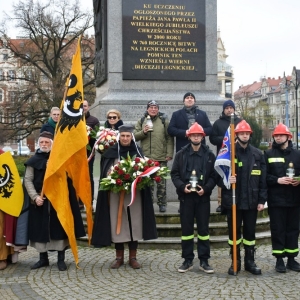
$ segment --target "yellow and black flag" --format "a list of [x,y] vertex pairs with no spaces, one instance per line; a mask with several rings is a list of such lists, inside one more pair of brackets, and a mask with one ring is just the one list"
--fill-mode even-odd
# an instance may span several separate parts
[[23,190],[22,185],[16,165],[12,156],[9,152],[4,152],[6,153],[0,155],[0,210],[12,216],[18,217],[21,212],[24,200]]
[[74,229],[74,220],[69,201],[69,196],[67,180],[67,176],[72,179],[73,185],[75,189],[77,197],[81,199],[85,205],[87,213],[88,233],[90,239],[93,225],[92,223],[91,188],[86,147],[88,140],[86,132],[86,127],[83,110],[83,99],[84,101],[80,47],[80,43],[81,39],[79,39],[75,55],[73,56],[72,65],[68,82],[67,95],[62,104],[62,116],[56,127],[56,133],[52,149],[50,155],[44,180],[43,191],[56,211],[61,224],[66,232],[77,266],[78,264],[78,256],[76,240]]

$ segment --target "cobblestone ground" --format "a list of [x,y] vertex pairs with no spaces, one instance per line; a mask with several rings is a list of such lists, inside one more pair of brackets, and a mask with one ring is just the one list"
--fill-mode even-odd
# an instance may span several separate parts
[[[256,263],[262,270],[262,276],[255,276],[243,270],[236,276],[228,276],[227,271],[230,264],[228,249],[212,249],[210,263],[215,269],[215,274],[206,274],[199,270],[199,260],[194,259],[194,269],[184,274],[176,272],[182,261],[180,251],[174,250],[138,250],[138,261],[143,264],[141,270],[134,270],[126,264],[116,271],[109,268],[114,258],[114,249],[79,248],[79,265],[80,269],[76,269],[73,257],[69,249],[66,254],[67,271],[63,272],[58,271],[56,264],[56,252],[50,254],[50,266],[36,270],[30,270],[30,266],[37,261],[38,253],[32,248],[19,256],[19,262],[0,272],[0,299],[84,299],[257,299],[300,299],[299,288],[300,274],[289,270],[284,274],[277,273],[274,268],[275,260],[271,254],[271,247],[267,245],[258,246],[256,254]],[[128,258],[128,251],[124,253]]]

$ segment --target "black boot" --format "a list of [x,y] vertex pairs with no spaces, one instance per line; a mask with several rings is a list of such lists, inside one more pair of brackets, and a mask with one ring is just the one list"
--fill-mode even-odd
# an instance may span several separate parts
[[49,266],[48,254],[47,252],[43,252],[39,254],[40,258],[40,260],[32,266],[31,265],[31,269],[37,269],[42,267]]
[[286,273],[286,267],[282,257],[277,257],[276,266],[275,265],[275,270],[280,273]]
[[298,272],[300,272],[300,264],[296,261],[294,257],[288,257],[287,265],[286,267],[291,270]]
[[[241,259],[240,250],[240,246],[237,246],[237,271],[238,273],[241,269]],[[232,259],[232,263],[229,269],[228,270],[228,274],[231,275],[236,275],[234,274],[233,265],[233,253],[232,253],[233,251],[231,246],[230,254]]]
[[244,257],[245,270],[250,272],[251,273],[255,275],[260,275],[261,273],[261,269],[256,266],[254,259],[254,255],[255,251],[254,246],[250,247],[245,247],[245,259]]
[[58,259],[57,264],[59,271],[63,271],[67,270],[67,267],[64,261],[65,257],[65,251],[58,251]]

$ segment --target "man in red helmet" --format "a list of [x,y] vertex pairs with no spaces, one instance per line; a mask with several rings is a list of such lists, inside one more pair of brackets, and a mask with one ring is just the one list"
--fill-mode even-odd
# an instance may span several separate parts
[[182,232],[182,258],[184,258],[183,264],[179,267],[178,272],[184,273],[193,268],[193,263],[194,255],[193,251],[194,245],[194,218],[196,218],[198,235],[197,247],[198,255],[200,262],[200,269],[207,273],[214,273],[213,268],[207,263],[210,256],[209,227],[210,205],[210,195],[217,182],[217,174],[214,170],[215,155],[209,149],[207,145],[200,144],[205,135],[203,128],[196,121],[190,128],[187,133],[190,143],[177,152],[175,157],[171,173],[171,177],[180,201],[180,216]]
[[[241,120],[235,113],[235,103],[234,103],[231,99],[227,100],[223,103],[223,110],[219,118],[214,123],[212,128],[212,132],[209,137],[210,142],[217,147],[217,156],[219,152],[223,143],[223,139],[231,121],[231,115],[233,112],[234,116],[234,125],[236,126]],[[216,210],[216,212],[221,212],[221,188],[218,188],[218,206]]]
[[[274,140],[271,148],[265,152],[265,158],[267,165],[268,204],[268,210],[270,219],[270,223],[272,244],[272,254],[277,259],[275,268],[277,272],[285,273],[287,268],[300,273],[300,265],[295,259],[299,252],[298,246],[300,202],[299,198],[300,190],[300,182],[294,179],[293,176],[287,176],[287,169],[289,166],[294,169],[295,176],[300,176],[300,151],[293,149],[291,140],[292,134],[286,125],[279,123],[272,134]],[[288,257],[286,266],[283,258]]]
[[[229,176],[230,183],[236,183],[236,224],[238,271],[241,271],[241,262],[240,245],[243,243],[245,251],[245,256],[244,260],[245,270],[255,275],[261,274],[261,269],[257,267],[254,260],[255,246],[255,233],[257,216],[257,212],[264,209],[264,205],[267,199],[266,168],[264,157],[261,151],[249,144],[249,142],[252,132],[250,125],[243,119],[241,122],[236,125],[235,132],[237,140],[235,147],[236,172],[236,176]],[[231,256],[232,254],[233,237],[232,230],[232,189],[228,190],[224,185],[221,179],[218,184],[222,186],[222,210],[226,211],[227,215],[227,220],[229,235],[228,243],[231,248]],[[227,274],[234,275],[232,263]],[[242,228],[243,223],[243,235],[241,234]]]

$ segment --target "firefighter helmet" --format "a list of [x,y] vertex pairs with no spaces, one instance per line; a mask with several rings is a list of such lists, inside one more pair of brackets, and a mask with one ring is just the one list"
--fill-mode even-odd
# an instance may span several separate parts
[[201,135],[205,136],[205,131],[204,133],[203,127],[196,122],[189,128],[187,135],[188,136],[190,136],[192,134],[203,134]]
[[252,130],[249,124],[244,120],[242,120],[242,121],[238,123],[236,127],[234,132],[237,134],[237,133],[244,132],[250,132],[252,134],[253,131]]
[[274,137],[274,135],[288,135],[291,139],[293,136],[290,131],[288,127],[285,125],[281,123],[279,123],[275,128],[273,132],[272,137]]

